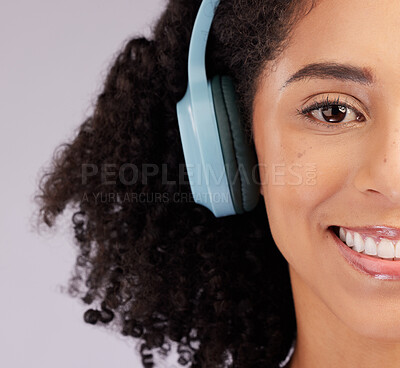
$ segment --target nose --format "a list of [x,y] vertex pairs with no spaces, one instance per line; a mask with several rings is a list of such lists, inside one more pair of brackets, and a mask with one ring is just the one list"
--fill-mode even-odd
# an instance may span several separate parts
[[396,123],[384,124],[377,124],[377,128],[370,137],[368,142],[365,146],[365,153],[363,163],[356,175],[354,182],[357,189],[362,192],[369,195],[380,196],[390,204],[400,206],[400,115],[397,115]]

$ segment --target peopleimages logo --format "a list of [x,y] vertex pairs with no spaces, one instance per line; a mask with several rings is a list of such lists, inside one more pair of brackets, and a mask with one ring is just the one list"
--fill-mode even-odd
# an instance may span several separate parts
[[[216,173],[211,165],[207,164],[202,167],[199,165],[191,165],[179,164],[178,167],[172,168],[165,163],[161,164],[145,163],[138,165],[131,163],[125,163],[119,166],[115,164],[103,164],[99,166],[95,164],[88,163],[82,164],[81,179],[84,186],[93,180],[102,185],[115,185],[119,183],[125,186],[133,186],[138,184],[147,185],[152,181],[156,180],[160,180],[162,185],[179,185],[183,184],[200,185],[212,183],[215,185],[221,184],[224,179],[224,173],[220,171]],[[289,164],[276,163],[271,165],[257,164],[250,168],[240,165],[236,170],[226,164],[224,168],[232,174],[232,182],[236,184],[239,180],[241,184],[250,183],[254,183],[262,185],[316,185],[317,179],[317,168],[315,163]]]

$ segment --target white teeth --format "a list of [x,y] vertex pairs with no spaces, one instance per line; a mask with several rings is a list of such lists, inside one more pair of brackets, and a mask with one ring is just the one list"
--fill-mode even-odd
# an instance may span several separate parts
[[396,258],[400,258],[400,240],[396,243],[395,248],[395,256]]
[[382,239],[379,244],[377,248],[378,254],[379,257],[386,258],[394,258],[394,246],[392,242],[390,240],[386,239]]
[[362,252],[364,249],[364,242],[360,234],[358,233],[354,233],[354,238],[353,243],[354,241],[354,245],[353,249],[357,251],[358,252]]
[[365,241],[365,253],[369,255],[377,255],[377,249],[375,241],[370,237],[367,237]]
[[348,246],[351,247],[354,245],[353,238],[350,232],[347,232],[346,235],[346,239],[345,241]]
[[361,234],[353,231],[349,231],[339,226],[339,236],[342,242],[343,242],[354,250],[360,253],[365,253],[365,254],[382,258],[400,260],[400,240],[392,241],[383,237],[380,242],[372,237],[367,236],[363,238]]
[[341,241],[345,242],[346,238],[346,234],[345,230],[341,227],[340,228],[339,233]]

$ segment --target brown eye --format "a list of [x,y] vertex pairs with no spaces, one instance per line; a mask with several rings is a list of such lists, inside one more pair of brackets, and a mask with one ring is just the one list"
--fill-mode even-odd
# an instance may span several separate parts
[[336,122],[334,123],[341,122],[346,116],[347,112],[347,108],[343,106],[337,105],[331,105],[331,106],[327,108],[323,108],[321,112],[322,116],[323,117],[325,121],[330,122]]
[[309,112],[316,119],[323,122],[335,123],[348,122],[356,120],[358,121],[362,121],[362,115],[356,112],[352,109],[342,105],[337,105],[333,104],[328,106],[315,109]]

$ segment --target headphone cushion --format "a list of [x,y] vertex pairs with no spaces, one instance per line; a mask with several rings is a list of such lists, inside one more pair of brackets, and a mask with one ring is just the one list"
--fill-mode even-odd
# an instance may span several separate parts
[[255,150],[253,145],[248,142],[244,130],[237,105],[234,85],[232,79],[228,76],[215,75],[211,81],[211,87],[216,117],[228,181],[235,209],[238,214],[254,209],[258,202],[260,194],[259,189],[259,184],[253,180],[258,173],[257,168],[257,159]]

